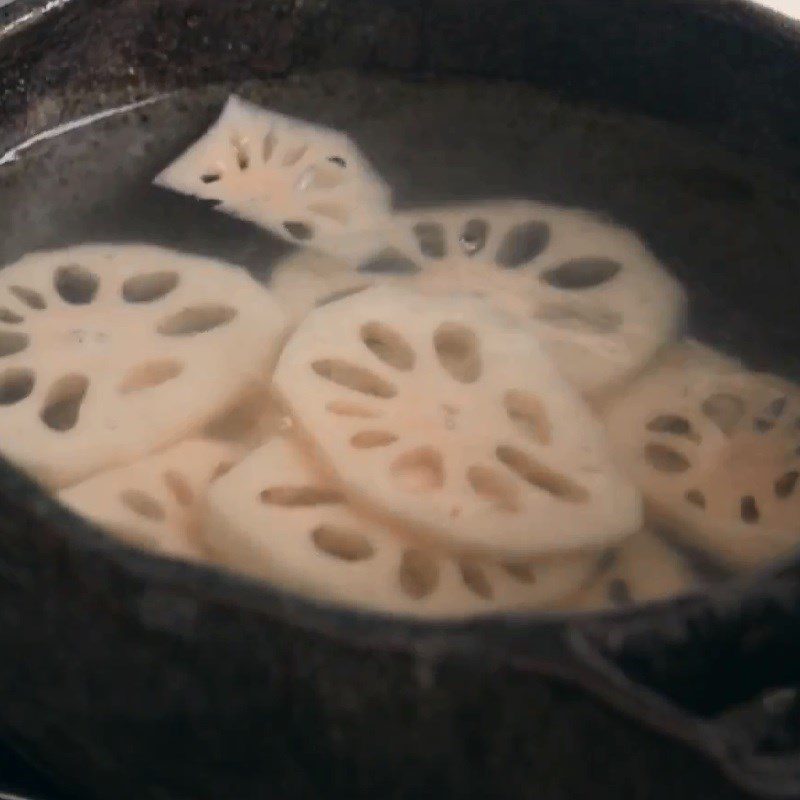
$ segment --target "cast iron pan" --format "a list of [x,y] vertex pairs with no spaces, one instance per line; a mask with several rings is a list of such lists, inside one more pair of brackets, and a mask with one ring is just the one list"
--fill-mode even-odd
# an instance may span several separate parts
[[[332,611],[213,570],[164,561],[125,549],[60,508],[5,462],[0,465],[0,735],[76,796],[126,800],[250,798],[648,798],[800,797],[800,565],[793,560],[752,578],[725,581],[706,594],[629,612],[582,618],[502,618],[457,625],[425,625]],[[800,274],[795,232],[800,213],[800,32],[791,24],[740,2],[657,0],[172,0],[19,0],[0,13],[0,153],[52,125],[125,101],[218,81],[236,88],[255,78],[273,101],[363,133],[365,150],[397,186],[401,205],[442,198],[415,195],[413,176],[433,167],[382,146],[381,130],[408,124],[408,138],[427,137],[435,152],[438,79],[467,79],[449,98],[474,99],[473,123],[487,108],[486,91],[510,93],[508,78],[545,91],[533,112],[520,106],[514,146],[533,155],[515,169],[546,199],[597,208],[640,230],[690,287],[700,336],[745,355],[754,366],[800,375],[796,285]],[[70,156],[69,143],[39,144],[21,169],[0,172],[0,261],[10,261],[26,248],[119,234],[115,204],[95,204],[92,223],[72,230],[70,207],[80,207],[98,175]],[[286,248],[231,220],[173,197],[140,194],[140,235],[206,250],[236,242],[238,260],[253,268]],[[717,153],[695,162],[642,118],[675,122],[674,135]],[[110,121],[98,137],[98,153],[131,130]],[[197,132],[212,118],[214,100],[189,110]],[[487,177],[470,168],[459,169],[461,194]],[[633,128],[604,121],[611,112],[641,119]],[[168,153],[140,152],[155,163]]]

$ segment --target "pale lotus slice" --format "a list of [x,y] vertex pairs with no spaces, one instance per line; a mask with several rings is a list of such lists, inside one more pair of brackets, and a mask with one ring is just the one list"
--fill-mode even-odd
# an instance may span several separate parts
[[390,193],[349,138],[337,132],[261,108],[232,95],[211,129],[156,178],[156,184],[198,198],[219,201],[219,210],[263,227],[288,240],[335,253],[362,254],[376,245],[375,233],[389,209]]
[[254,449],[273,436],[290,432],[292,427],[292,420],[266,387],[262,384],[255,384],[244,392],[241,398],[237,403],[209,422],[202,431],[202,435],[206,438],[238,445],[246,450]]
[[366,272],[386,261],[407,259],[421,271],[413,279],[416,289],[430,293],[472,293],[486,298],[495,306],[522,319],[536,321],[546,351],[554,358],[565,377],[584,394],[604,393],[643,367],[662,346],[675,340],[682,330],[686,302],[682,289],[633,232],[608,224],[585,212],[528,202],[508,202],[402,213],[394,218],[395,236],[380,253],[360,266]]
[[715,373],[744,371],[744,366],[741,361],[695,339],[688,336],[679,342],[663,348],[648,364],[644,371],[609,392],[590,400],[592,408],[603,418],[612,407],[626,397],[632,386],[652,373],[665,368],[684,370],[692,370],[699,373],[710,371]]
[[696,361],[680,357],[669,358],[657,369],[642,378],[607,413],[608,430],[622,466],[641,488],[655,516],[689,541],[738,566],[750,566],[789,553],[800,544],[800,389],[775,377],[746,372],[727,359],[714,360],[703,354]]
[[[677,369],[686,373],[719,375],[733,373],[740,373],[745,371],[745,366],[741,360],[696,339],[688,337],[681,341],[663,349],[648,367],[653,373],[658,369]],[[647,377],[643,373],[642,378]]]
[[613,608],[626,607],[683,595],[697,588],[698,581],[690,566],[682,556],[652,532],[646,529],[631,537],[618,548],[610,551],[603,557],[601,571],[589,585],[559,606],[563,610],[598,611]]
[[282,313],[266,291],[240,268],[151,246],[129,245],[98,245],[35,253],[0,271],[0,447],[4,455],[51,488],[63,488],[103,469],[127,463],[185,438],[238,400],[241,393],[256,380],[268,378],[284,328]]
[[127,543],[170,556],[193,559],[203,559],[204,553],[198,534],[199,518],[210,483],[233,466],[240,454],[236,447],[203,440],[188,440],[165,451],[123,467],[103,473],[59,493],[59,500],[76,512],[107,530]]
[[[359,261],[339,258],[307,249],[303,249],[279,262],[272,271],[269,288],[289,319],[295,323],[300,321],[314,308],[334,302],[370,287],[381,285],[394,285],[407,288],[415,288],[419,270],[416,265],[397,251],[380,250],[378,255],[363,261],[364,269],[359,268]],[[400,233],[392,228],[391,235],[396,240]]]
[[313,598],[356,608],[423,617],[463,617],[499,611],[540,609],[575,591],[587,581],[597,558],[585,555],[506,564],[481,558],[461,559],[423,546],[404,532],[354,510],[339,491],[326,481],[297,444],[279,436],[258,449],[211,488],[203,532],[205,543],[215,559],[243,572]]
[[357,271],[350,263],[308,250],[303,250],[277,264],[272,272],[269,288],[288,320],[297,324],[314,308],[341,299],[371,286],[376,282],[376,277]]
[[516,558],[608,545],[641,527],[640,493],[613,467],[602,427],[559,374],[532,332],[470,297],[432,298],[381,286],[317,309],[301,324],[285,348],[275,372],[274,388],[350,497],[451,545]]

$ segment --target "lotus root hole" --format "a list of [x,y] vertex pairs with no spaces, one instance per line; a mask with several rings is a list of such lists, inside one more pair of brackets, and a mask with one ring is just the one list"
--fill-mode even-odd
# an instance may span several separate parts
[[120,499],[124,506],[137,515],[152,521],[163,521],[166,516],[163,506],[156,500],[148,494],[140,490],[134,489],[126,489],[120,495]]
[[228,324],[236,317],[237,313],[235,309],[229,306],[220,304],[206,304],[186,308],[160,322],[157,329],[160,334],[167,336],[191,336],[208,332]]
[[242,171],[246,171],[250,165],[250,156],[245,143],[239,136],[235,135],[231,137],[231,144],[234,150],[235,155],[238,168]]
[[650,443],[645,446],[644,454],[645,458],[649,465],[659,472],[668,473],[680,473],[684,472],[690,468],[691,463],[687,457],[673,448],[663,444],[657,443]]
[[380,360],[387,365],[401,371],[411,371],[415,364],[415,353],[405,339],[397,331],[382,323],[373,321],[363,325],[361,329],[361,338],[366,347]]
[[26,287],[16,286],[11,286],[8,291],[19,299],[23,303],[33,310],[44,310],[47,306],[45,299],[39,292]]
[[785,499],[789,497],[794,493],[800,478],[800,472],[793,470],[784,474],[775,482],[774,491],[777,498],[781,499]]
[[413,600],[421,600],[431,595],[437,588],[440,576],[440,569],[437,560],[430,554],[418,549],[406,549],[402,556],[399,571],[399,581],[402,592]]
[[432,447],[421,447],[405,453],[396,458],[390,468],[391,474],[401,488],[407,492],[420,493],[440,490],[444,485],[444,469],[442,455]]
[[313,213],[331,220],[341,225],[345,225],[348,221],[350,216],[349,210],[343,205],[339,203],[327,202],[309,203],[308,210]]
[[209,483],[213,483],[228,474],[235,465],[234,461],[226,460],[219,462],[211,474]]
[[767,408],[767,412],[776,419],[782,416],[788,404],[788,397],[783,396],[778,398],[777,398],[770,403]]
[[296,165],[304,156],[308,150],[308,145],[298,145],[289,148],[286,152],[280,164],[285,167],[290,167]]
[[546,492],[558,499],[567,502],[580,503],[587,502],[590,496],[587,489],[564,475],[556,472],[521,450],[507,445],[502,445],[497,448],[496,453],[498,460],[519,477],[535,488]]
[[547,412],[541,400],[533,394],[515,390],[509,390],[504,397],[504,404],[509,418],[523,435],[542,445],[549,445],[552,440],[552,429]]
[[99,279],[94,273],[79,265],[66,265],[58,268],[55,273],[54,280],[54,286],[58,294],[65,302],[75,305],[85,305],[93,302],[99,288]]
[[707,398],[702,404],[701,408],[703,413],[726,435],[730,435],[738,425],[745,413],[746,407],[742,398],[728,393],[717,393]]
[[305,222],[294,220],[283,222],[283,229],[294,239],[298,241],[308,241],[312,239],[315,233],[313,226]]
[[536,583],[536,572],[534,566],[531,564],[507,562],[502,564],[502,567],[511,578],[523,584],[530,585]]
[[608,549],[603,552],[598,560],[596,565],[598,572],[605,572],[611,569],[619,560],[619,551],[614,549]]
[[29,344],[29,338],[26,334],[4,331],[0,331],[0,357],[4,357],[17,354],[27,348]]
[[374,547],[364,535],[356,531],[342,527],[327,525],[321,525],[312,532],[312,539],[318,550],[337,559],[349,562],[356,562],[366,560],[372,557],[375,553]]
[[756,524],[760,519],[760,511],[756,499],[751,495],[741,497],[740,506],[740,515],[742,520],[749,524]]
[[494,596],[494,590],[488,578],[483,570],[479,565],[466,561],[462,561],[459,565],[459,569],[463,583],[470,592],[482,599],[487,600],[492,600]]
[[472,256],[476,255],[484,250],[490,231],[490,226],[485,220],[479,219],[471,219],[465,224],[459,237],[459,243],[464,253],[468,256]]
[[760,417],[758,417],[753,419],[753,428],[756,433],[766,433],[774,429],[776,424],[775,421]]
[[696,507],[703,510],[706,508],[707,503],[705,495],[700,491],[696,489],[688,490],[685,496],[687,502]]
[[496,263],[501,267],[508,269],[516,269],[530,262],[542,254],[550,241],[550,230],[548,224],[538,221],[532,220],[512,227],[505,235],[495,256]]
[[586,308],[570,305],[553,303],[543,305],[533,314],[534,318],[557,328],[579,332],[607,335],[613,334],[621,328],[623,323],[623,314],[612,309],[598,307]]
[[459,323],[448,322],[441,325],[435,333],[433,338],[434,348],[440,363],[444,370],[457,381],[466,384],[474,383],[479,379],[482,369],[478,338],[474,331]]
[[331,401],[326,404],[326,410],[332,413],[340,416],[367,419],[379,417],[378,413],[360,404],[343,400]]
[[296,181],[294,189],[299,192],[307,191],[311,187],[314,180],[315,173],[315,169],[313,166],[304,170]]
[[24,318],[7,308],[0,307],[0,322],[11,324],[19,324],[23,322]]
[[364,430],[353,435],[350,441],[352,446],[358,449],[371,449],[389,446],[398,440],[397,436],[388,431],[380,430]]
[[685,438],[697,444],[701,443],[701,437],[694,430],[689,420],[682,416],[670,414],[663,414],[652,419],[646,426],[648,431],[659,433],[663,433]]
[[123,379],[118,390],[123,394],[135,393],[143,390],[157,387],[179,376],[183,371],[184,367],[180,362],[170,359],[162,359],[141,364],[132,368]]
[[124,301],[130,303],[147,303],[156,301],[166,296],[176,288],[179,282],[179,277],[177,273],[169,271],[160,271],[131,277],[124,282],[122,288],[122,296]]
[[474,492],[479,496],[493,503],[499,510],[511,513],[519,512],[519,503],[518,490],[512,480],[498,470],[480,465],[473,465],[467,471],[467,479]]
[[447,254],[447,249],[444,229],[442,225],[438,223],[430,223],[423,222],[416,224],[413,228],[413,232],[417,239],[420,251],[424,256],[434,259],[443,259]]
[[313,362],[311,366],[314,372],[322,378],[335,384],[369,396],[385,399],[396,397],[397,391],[393,385],[381,378],[372,371],[342,360],[325,359]]
[[261,502],[266,504],[284,507],[312,507],[324,505],[334,505],[344,503],[344,498],[340,493],[331,489],[314,486],[276,486],[263,490],[260,495]]
[[320,190],[331,190],[341,185],[345,179],[345,173],[339,168],[332,166],[320,166],[309,167],[309,172],[303,188],[308,188]]
[[368,259],[359,266],[359,270],[363,272],[377,274],[411,274],[420,271],[420,267],[411,259],[395,248],[390,247],[381,251],[376,255]]
[[180,505],[185,506],[191,505],[194,500],[194,494],[186,478],[176,470],[169,470],[164,473],[163,479],[166,485],[169,490]]
[[274,130],[270,130],[264,137],[262,142],[261,155],[263,162],[266,163],[270,161],[274,153],[277,142],[276,136]]
[[547,270],[541,274],[541,279],[549,285],[559,289],[575,291],[595,288],[613,279],[621,271],[622,266],[619,262],[603,257],[588,257],[575,259],[565,262],[558,266]]
[[5,371],[0,375],[0,405],[7,406],[13,405],[27,398],[32,392],[35,385],[35,375],[32,370],[23,368],[13,368]]
[[48,392],[39,417],[47,427],[54,431],[63,432],[73,429],[78,421],[80,409],[89,387],[89,381],[85,376],[72,374],[62,377],[53,384]]
[[632,603],[632,596],[629,584],[623,579],[616,578],[609,581],[607,589],[607,594],[610,601],[616,605],[628,605]]

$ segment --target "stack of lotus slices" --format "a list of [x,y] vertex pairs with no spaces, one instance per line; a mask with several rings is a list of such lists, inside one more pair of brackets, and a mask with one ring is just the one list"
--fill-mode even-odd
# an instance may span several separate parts
[[683,337],[687,305],[682,289],[634,234],[580,211],[518,200],[394,213],[389,190],[349,137],[231,98],[210,130],[155,179],[159,187],[216,202],[216,207],[299,245],[296,254],[275,266],[266,288],[236,266],[143,244],[96,244],[31,254],[0,271],[0,432],[3,454],[75,510],[129,544],[173,558],[210,561],[322,603],[412,617],[461,618],[501,611],[592,610],[657,600],[696,589],[698,576],[683,546],[704,551],[731,568],[749,567],[792,551],[800,535],[800,392],[788,382],[760,374]]

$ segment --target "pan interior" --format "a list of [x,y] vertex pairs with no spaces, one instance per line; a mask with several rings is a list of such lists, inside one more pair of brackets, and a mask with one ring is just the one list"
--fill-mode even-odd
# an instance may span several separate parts
[[[566,103],[522,83],[494,81],[405,81],[389,78],[359,78],[343,71],[295,76],[288,80],[182,91],[33,144],[0,167],[0,263],[11,263],[29,250],[93,241],[144,241],[221,258],[246,266],[256,277],[267,279],[272,264],[292,248],[268,233],[214,211],[212,207],[152,186],[152,178],[208,126],[231,90],[275,110],[348,132],[392,188],[398,208],[518,197],[588,209],[637,231],[685,286],[691,302],[690,335],[741,358],[752,367],[800,378],[800,337],[793,274],[798,268],[796,228],[800,213],[800,188],[793,177],[770,165],[725,150],[667,123]],[[103,108],[124,105],[125,99],[106,96]]]

